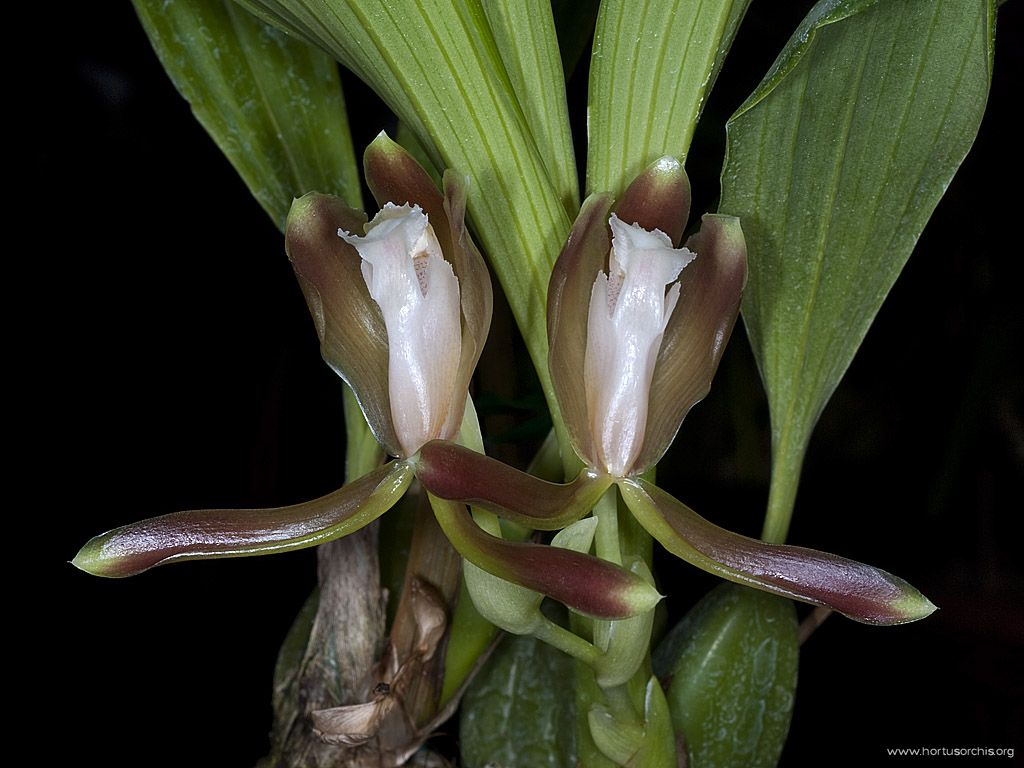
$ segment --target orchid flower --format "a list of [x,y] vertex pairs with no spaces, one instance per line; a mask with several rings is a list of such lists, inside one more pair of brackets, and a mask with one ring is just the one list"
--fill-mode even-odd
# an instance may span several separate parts
[[[318,332],[323,359],[350,385],[370,429],[392,461],[321,498],[288,507],[257,510],[200,510],[173,513],[120,527],[89,540],[72,562],[97,576],[127,577],[169,562],[275,553],[324,543],[361,529],[392,507],[410,487],[424,443],[452,439],[459,433],[472,377],[490,324],[492,296],[488,270],[465,228],[466,179],[450,170],[443,177],[443,194],[437,190],[426,171],[402,148],[382,134],[368,147],[363,160],[368,184],[382,209],[367,225],[365,216],[332,196],[312,192],[294,201],[286,226],[286,249]],[[572,550],[505,541],[480,529],[463,509],[438,504],[439,520],[458,551],[492,574],[550,596],[588,614],[604,618],[622,618],[647,611],[660,596],[642,577],[608,562]]]
[[523,525],[548,530],[560,528],[587,514],[596,497],[615,484],[637,521],[669,551],[694,565],[729,580],[808,603],[830,607],[860,622],[893,625],[923,618],[935,607],[909,583],[884,571],[845,558],[795,546],[772,545],[719,528],[640,476],[662,458],[690,408],[706,395],[737,317],[746,274],[746,249],[739,221],[730,216],[704,215],[701,229],[678,248],[689,212],[690,186],[682,166],[673,158],[661,158],[635,180],[613,208],[611,196],[597,193],[586,200],[552,273],[548,296],[549,365],[556,397],[572,448],[585,466],[574,481],[558,487],[508,468],[498,469],[494,461],[441,441],[429,442],[420,451],[416,474],[430,492],[443,498],[473,503]]

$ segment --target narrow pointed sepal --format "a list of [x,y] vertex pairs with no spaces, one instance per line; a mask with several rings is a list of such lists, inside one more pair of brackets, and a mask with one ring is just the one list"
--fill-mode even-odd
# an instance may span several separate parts
[[566,244],[554,266],[549,283],[547,303],[547,328],[549,344],[549,366],[554,389],[571,442],[578,455],[591,467],[597,464],[588,418],[586,392],[582,375],[587,347],[587,320],[595,279],[605,267],[611,245],[608,218],[612,200],[608,194],[594,194],[585,200],[573,226]]
[[689,563],[731,581],[804,602],[830,608],[859,622],[878,625],[895,625],[919,620],[931,614],[936,607],[914,587],[902,579],[880,569],[842,557],[802,547],[770,544],[725,530],[706,520],[664,491],[641,479],[628,479],[619,482],[619,488],[627,505],[640,524],[669,551]]
[[247,510],[198,510],[173,513],[120,527],[90,539],[71,563],[90,574],[106,577],[132,576],[157,566],[178,561],[273,554],[317,545],[352,533],[370,523],[393,506],[409,486],[413,475],[411,468],[405,462],[391,462],[326,496],[304,503],[280,508]]
[[570,483],[558,484],[538,479],[487,456],[450,442],[437,440],[427,443],[413,459],[417,477],[427,490],[438,497],[478,506],[516,523],[537,530],[559,530],[585,516],[612,483],[611,478],[586,468]]
[[437,519],[444,533],[461,555],[478,567],[498,577],[548,596],[585,615],[605,619],[619,619],[633,616],[651,609],[661,598],[658,592],[640,577],[616,565],[592,556],[553,546],[506,541],[486,533],[474,522],[463,504],[444,500],[431,495],[431,502]]
[[680,296],[666,327],[658,354],[650,389],[646,432],[643,445],[634,465],[634,473],[639,474],[658,462],[673,440],[690,408],[706,396],[736,321],[747,273],[746,247],[739,220],[734,217],[709,214],[703,217],[701,230],[687,240],[686,247],[698,256],[679,274]]
[[674,247],[678,247],[689,216],[691,199],[691,190],[687,174],[681,163],[675,157],[665,156],[656,161],[633,181],[615,205],[615,214],[627,225],[638,224],[646,230],[658,229],[668,235]]
[[322,356],[332,369],[349,384],[375,437],[389,454],[397,455],[401,452],[392,419],[389,397],[388,368],[388,337],[381,310],[370,296],[361,271],[361,258],[353,247],[337,236],[339,229],[349,232],[362,232],[366,220],[363,214],[347,207],[339,198],[317,193],[309,193],[293,202],[286,224],[286,250],[305,297],[320,340]]

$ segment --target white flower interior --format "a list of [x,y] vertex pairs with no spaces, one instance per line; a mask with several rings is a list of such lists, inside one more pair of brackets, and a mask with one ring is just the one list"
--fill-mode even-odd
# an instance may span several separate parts
[[382,310],[389,342],[389,400],[396,433],[406,456],[416,453],[425,442],[440,436],[451,404],[458,372],[461,348],[461,312],[459,284],[450,264],[444,259],[433,229],[420,207],[387,203],[365,227],[365,236],[356,236],[339,229],[338,235],[357,250],[362,260],[362,273],[371,297]]
[[626,225],[613,213],[609,222],[613,234],[608,275],[600,272],[593,287],[589,312],[584,372],[589,420],[598,460],[609,474],[622,477],[629,473],[642,447],[646,425],[650,387],[664,331],[679,298],[680,287],[677,282],[666,292],[666,288],[696,256],[686,248],[674,249],[669,237],[660,230],[648,231],[636,224]]

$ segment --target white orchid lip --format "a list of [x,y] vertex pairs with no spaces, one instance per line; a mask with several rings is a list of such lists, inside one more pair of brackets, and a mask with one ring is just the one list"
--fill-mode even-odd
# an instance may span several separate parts
[[404,454],[410,456],[431,439],[453,437],[443,433],[457,387],[462,340],[459,283],[450,264],[445,260],[433,229],[421,207],[387,203],[366,226],[364,236],[356,236],[339,228],[338,235],[357,250],[362,260],[361,270],[371,297],[381,309],[388,337],[388,374],[390,409],[397,437]]
[[697,255],[684,248],[673,248],[671,238],[660,230],[647,230],[636,224],[625,224],[613,213],[609,221],[613,237],[609,261],[609,274],[599,273],[591,292],[584,366],[584,377],[588,418],[597,460],[610,475],[623,478],[630,473],[643,445],[646,426],[651,383],[664,331],[679,299],[680,287],[676,281],[680,273]]

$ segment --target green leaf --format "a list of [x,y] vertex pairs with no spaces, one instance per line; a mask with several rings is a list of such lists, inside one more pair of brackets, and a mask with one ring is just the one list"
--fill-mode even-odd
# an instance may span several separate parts
[[373,88],[422,143],[436,168],[452,168],[469,175],[468,210],[480,243],[501,282],[540,377],[552,409],[556,410],[547,371],[547,346],[544,311],[548,277],[571,223],[511,85],[480,0],[397,0],[387,3],[346,0],[239,0],[271,21],[322,46]]
[[282,229],[293,198],[312,190],[339,195],[354,207],[361,207],[360,187],[337,68],[329,56],[265,24],[233,2],[208,2],[204,0],[134,0],[134,5],[160,61],[198,119],[247,184],[252,193],[278,227]]
[[547,170],[550,180],[567,212],[573,216],[579,208],[578,181],[565,93],[565,82],[550,0],[482,0],[484,11],[508,76]]
[[750,0],[604,0],[597,22],[591,67],[588,116],[589,140],[586,193],[609,192],[617,197],[633,178],[660,156],[669,155],[684,160],[705,99],[712,86]]
[[667,696],[674,726],[686,743],[691,768],[714,768],[718,766],[746,766],[750,768],[770,768],[776,765],[787,736],[797,680],[799,650],[796,615],[792,602],[737,585],[723,584],[715,588],[672,629],[654,654],[655,671],[668,685]]
[[573,697],[566,695],[565,687],[573,677],[573,661],[569,656],[529,636],[506,637],[467,691],[462,704],[460,722],[460,745],[462,764],[469,768],[483,768],[491,764],[503,766],[528,766],[532,768],[571,768],[576,765],[573,722],[574,716]]
[[801,25],[759,87],[728,122],[727,160],[722,175],[721,212],[739,216],[748,242],[749,275],[742,313],[769,398],[773,436],[773,481],[765,537],[778,542],[785,538],[803,455],[814,424],[840,380],[947,185],[974,140],[985,107],[991,72],[995,5],[981,0],[906,0],[902,2],[820,1]]

